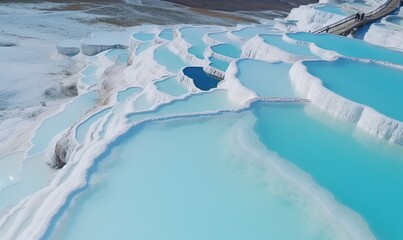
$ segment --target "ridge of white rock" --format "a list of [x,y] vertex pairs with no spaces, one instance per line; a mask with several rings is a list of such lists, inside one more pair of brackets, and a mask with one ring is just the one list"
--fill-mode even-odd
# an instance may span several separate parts
[[302,97],[311,100],[312,104],[322,110],[338,118],[355,124],[362,129],[377,137],[396,144],[403,145],[403,122],[390,118],[376,111],[368,106],[357,103],[343,97],[331,91],[324,87],[321,80],[308,73],[306,66],[301,61],[294,64],[289,73],[292,85],[296,92]]

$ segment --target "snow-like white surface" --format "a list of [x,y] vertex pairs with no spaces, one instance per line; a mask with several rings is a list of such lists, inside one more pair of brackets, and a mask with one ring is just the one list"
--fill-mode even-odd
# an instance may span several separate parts
[[375,23],[371,24],[367,32],[365,33],[364,38],[365,41],[378,45],[383,46],[394,49],[399,51],[403,51],[403,20],[401,20],[401,24],[394,23],[391,19],[396,18],[403,19],[403,15],[399,16],[402,12],[403,7],[401,7],[398,12],[398,16],[390,15],[382,18],[380,23]]
[[[234,28],[208,27],[200,27],[205,33],[201,39],[207,46],[203,60],[188,52],[192,45],[181,33],[181,29],[190,26],[176,25],[166,26],[174,29],[174,39],[169,41],[158,38],[152,41],[149,47],[139,54],[134,53],[141,42],[131,37],[134,33],[142,31],[158,33],[165,27],[151,25],[134,27],[123,31],[95,32],[89,37],[79,40],[70,40],[60,41],[60,36],[82,38],[91,31],[98,30],[83,24],[74,36],[59,32],[53,34],[50,40],[44,43],[39,38],[43,37],[43,32],[36,33],[42,21],[55,21],[50,24],[57,29],[59,23],[67,28],[71,21],[54,14],[48,18],[35,17],[30,35],[39,39],[27,40],[18,40],[24,36],[7,37],[7,41],[14,40],[20,45],[5,49],[0,58],[0,69],[6,76],[0,78],[0,82],[8,92],[0,91],[1,96],[10,92],[26,93],[29,95],[16,98],[25,106],[31,101],[40,99],[44,86],[55,86],[62,80],[66,80],[67,76],[40,81],[44,75],[61,71],[69,67],[77,70],[68,78],[69,82],[78,82],[79,95],[94,89],[100,95],[97,105],[92,108],[67,130],[56,135],[49,144],[47,163],[52,166],[63,167],[38,191],[22,199],[16,204],[0,214],[0,236],[6,239],[39,239],[46,234],[56,215],[68,204],[69,198],[84,188],[88,183],[88,173],[101,154],[111,148],[129,130],[154,121],[216,115],[225,112],[237,112],[250,109],[253,104],[260,101],[290,103],[310,101],[321,110],[349,122],[385,140],[403,145],[403,123],[383,116],[368,107],[343,98],[323,87],[320,80],[309,74],[300,60],[313,58],[292,54],[266,43],[257,35],[245,42],[235,32],[256,26],[238,26]],[[237,60],[213,52],[210,47],[223,42],[207,35],[223,31],[222,40],[228,39],[231,43],[243,45],[242,57],[258,59],[265,61],[282,61],[295,63],[289,72],[293,86],[303,99],[261,98],[254,92],[243,85],[237,78]],[[363,219],[339,203],[302,171],[270,152],[270,163],[281,177],[288,180],[294,190],[305,197],[320,218],[330,222],[347,233],[353,239],[374,239],[373,235]],[[313,30],[342,19],[340,15],[319,11],[312,4],[294,9],[284,21],[280,20],[264,28],[269,32],[279,33],[290,30]],[[184,60],[187,65],[203,66],[204,71],[221,79],[217,89],[204,93],[194,85],[193,80],[185,75],[182,70],[174,72],[157,61],[156,50],[162,47],[167,48]],[[26,151],[29,144],[14,145],[25,141],[23,131],[28,131],[32,125],[26,122],[22,114],[10,112],[14,119],[0,121],[0,156],[11,149],[15,151]],[[188,113],[153,115],[160,108],[174,102],[185,102],[195,96],[213,94],[217,93],[227,98],[218,110],[209,105],[204,106],[207,110]],[[372,25],[364,40],[400,49],[399,40],[402,32],[397,28],[393,30],[382,24]],[[178,74],[178,80],[187,90],[187,94],[176,97],[158,91],[155,83],[167,77]],[[92,116],[106,108],[111,108],[110,113],[101,118],[89,128],[83,145],[76,140],[76,128]],[[128,64],[117,64],[107,59],[103,51],[114,48],[128,48],[131,52]],[[17,33],[11,28],[19,25],[22,19],[15,18],[13,13],[26,11],[15,8],[0,8],[7,13],[0,16],[9,35]],[[254,135],[243,139],[245,132],[235,132],[234,141],[239,138],[243,151],[249,151],[256,156],[261,153],[255,151],[259,141]],[[80,84],[79,78],[83,79],[78,70],[93,64],[97,69],[93,75],[99,80],[91,85]],[[117,101],[116,96],[118,92],[131,87],[141,87],[141,92],[121,103]],[[208,58],[212,56],[231,63],[225,73],[210,66]],[[316,54],[324,59],[333,59],[341,56],[333,52],[325,51],[311,44],[310,49]],[[150,115],[136,121],[130,122],[128,117],[137,113],[149,113]],[[77,55],[71,59],[57,54],[56,48],[48,46],[58,41],[57,50],[63,55]],[[384,2],[379,0],[368,0],[367,3],[376,6]],[[38,124],[53,114],[40,116]],[[36,93],[34,86],[39,83],[43,86]],[[389,40],[382,40],[388,34],[394,34]],[[342,2],[329,0],[320,3],[337,3]],[[24,71],[19,71],[21,64],[24,64]],[[34,106],[34,112],[40,110],[39,106]],[[141,5],[142,1],[134,2],[130,3]],[[49,72],[49,65],[56,68]],[[31,79],[28,83],[23,79]],[[13,133],[12,139],[7,137]],[[352,0],[348,4],[356,3]]]

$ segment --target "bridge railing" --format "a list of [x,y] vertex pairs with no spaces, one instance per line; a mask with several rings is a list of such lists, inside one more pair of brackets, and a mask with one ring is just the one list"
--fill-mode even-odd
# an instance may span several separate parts
[[[333,28],[343,24],[352,20],[356,18],[356,14],[354,14],[347,16],[347,17],[340,20],[331,24],[321,28],[314,31],[312,32],[315,33],[322,33],[327,31]],[[377,13],[381,11],[390,4],[393,0],[387,0],[386,2],[381,5],[377,8],[372,11],[366,13],[364,14],[368,17]]]

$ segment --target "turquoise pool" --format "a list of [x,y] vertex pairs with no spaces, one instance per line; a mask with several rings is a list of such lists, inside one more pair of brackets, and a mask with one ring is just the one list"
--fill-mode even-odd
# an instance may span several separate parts
[[173,40],[174,36],[173,38],[173,30],[172,28],[168,28],[163,30],[162,30],[160,34],[159,33],[159,37],[163,38],[164,39],[169,41]]
[[237,46],[233,44],[223,43],[224,44],[220,44],[212,46],[211,45],[211,50],[216,53],[222,55],[232,58],[238,58],[240,57],[242,52],[240,48]]
[[253,111],[258,120],[255,126],[255,130],[267,148],[277,152],[281,156],[311,175],[315,181],[332,193],[338,201],[355,211],[365,219],[378,239],[403,239],[403,228],[400,227],[403,220],[403,190],[401,186],[403,182],[403,157],[401,147],[399,156],[395,151],[388,151],[384,150],[387,143],[383,142],[367,147],[350,136],[352,129],[341,130],[340,126],[336,129],[329,128],[308,116],[302,107],[287,107],[283,105],[260,105]]
[[138,45],[136,49],[136,51],[135,49],[137,55],[141,53],[147,49],[152,45],[152,42],[150,41],[148,42],[146,42]]
[[274,35],[263,34],[259,35],[264,41],[266,43],[289,53],[301,56],[316,57],[316,55],[315,55],[310,51],[309,46],[292,44],[287,42],[283,40],[283,35]]
[[334,51],[342,55],[352,57],[371,59],[379,60],[403,65],[403,53],[386,48],[371,44],[361,40],[346,37],[330,34],[315,34],[303,32],[299,32],[297,33],[289,33],[285,34],[290,38],[295,40],[314,43],[320,48]]
[[213,57],[211,57],[209,58],[210,64],[208,64],[212,67],[222,71],[225,72],[229,66],[230,63],[223,61]]
[[[276,184],[265,178],[263,166],[252,155],[226,152],[239,147],[231,138],[231,128],[244,119],[238,115],[227,115],[209,120],[203,119],[192,121],[183,120],[166,122],[149,125],[141,131],[134,129],[119,141],[122,142],[107,154],[98,159],[99,163],[85,192],[79,195],[71,206],[68,217],[62,220],[60,228],[56,229],[51,239],[61,240],[82,238],[89,239],[162,239],[199,239],[287,239],[316,240],[331,239],[334,230],[326,224],[319,223],[315,228],[311,226],[312,221],[307,213],[290,198],[270,190]],[[95,179],[106,179],[99,182]]]
[[177,55],[168,49],[166,45],[162,46],[155,49],[155,59],[159,64],[163,65],[170,71],[174,73],[176,73],[187,64]]
[[139,33],[133,34],[133,38],[137,39],[137,40],[145,42],[153,40],[155,36],[155,34],[151,33],[147,33],[141,32]]
[[87,111],[97,103],[98,99],[98,95],[94,90],[85,94],[81,95],[76,98],[71,102],[65,105],[64,110],[44,120],[40,126],[36,131],[32,139],[32,146],[27,155],[31,156],[42,152],[46,150],[51,140],[58,134],[65,129],[71,126]]
[[[303,64],[308,67],[308,72],[322,80],[325,87],[342,96],[362,104],[370,106],[379,112],[385,115],[398,120],[403,121],[403,113],[401,105],[403,102],[403,96],[402,92],[403,86],[403,70],[372,63],[367,63],[344,59],[337,59],[339,60],[329,62],[327,61],[315,61],[311,62],[307,61]],[[341,76],[342,72],[349,73]]]
[[117,99],[119,103],[121,103],[125,101],[132,96],[136,95],[138,93],[143,89],[135,87],[131,87],[119,92],[117,96]]
[[276,63],[269,63],[257,60],[248,59],[244,59],[237,62],[238,71],[236,77],[240,80],[243,85],[257,93],[259,96],[276,97],[296,97],[293,91],[290,83],[290,79],[288,73],[292,65],[287,63],[280,62]]
[[90,128],[92,125],[93,124],[100,119],[110,112],[110,108],[107,108],[93,115],[79,125],[77,126],[76,133],[76,137],[77,141],[81,144],[83,144]]
[[246,27],[238,30],[232,31],[232,35],[233,34],[241,38],[242,39],[247,40],[252,38],[259,34],[280,34],[281,32],[273,28],[267,27],[261,27],[258,26],[254,27]]
[[179,83],[177,79],[177,76],[173,76],[163,80],[156,83],[156,86],[158,90],[166,93],[173,96],[179,96],[187,93],[188,92],[186,88]]

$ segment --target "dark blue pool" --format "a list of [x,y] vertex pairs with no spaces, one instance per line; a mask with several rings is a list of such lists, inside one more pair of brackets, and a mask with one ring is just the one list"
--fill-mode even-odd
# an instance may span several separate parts
[[202,90],[206,91],[217,87],[219,80],[215,78],[214,78],[209,75],[205,73],[202,67],[187,67],[183,69],[183,73],[187,76],[192,79],[196,87]]

